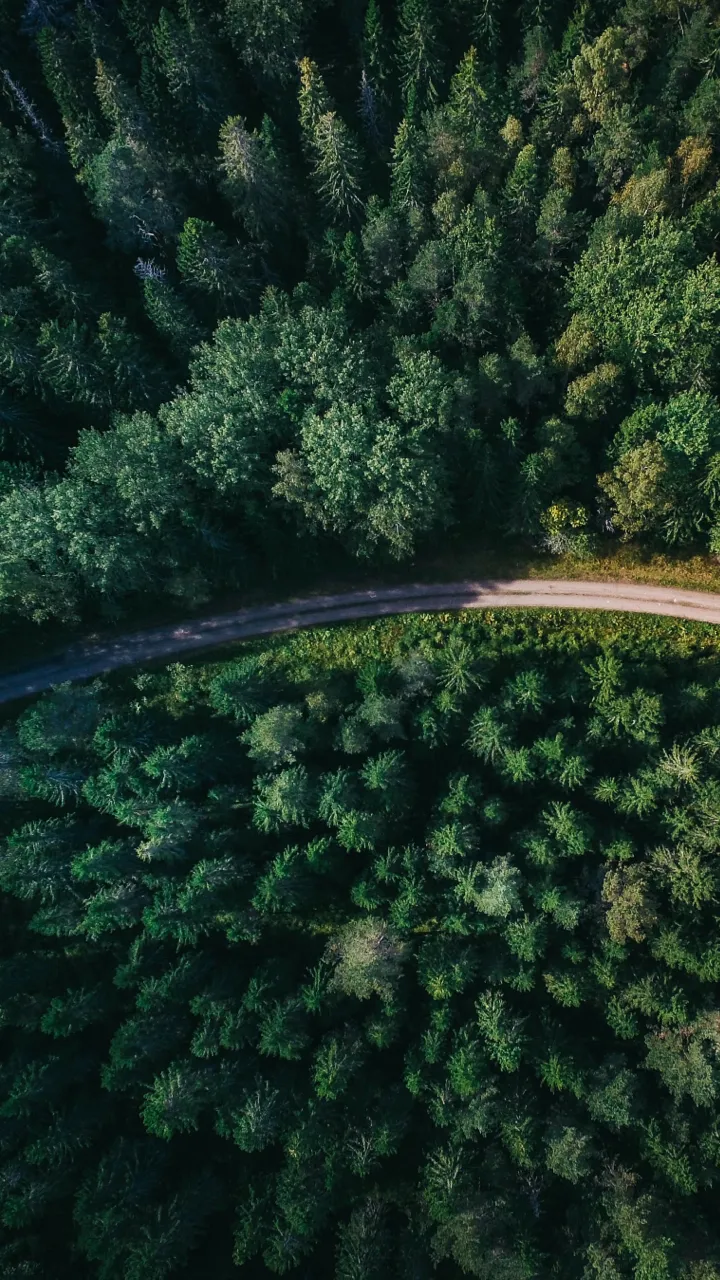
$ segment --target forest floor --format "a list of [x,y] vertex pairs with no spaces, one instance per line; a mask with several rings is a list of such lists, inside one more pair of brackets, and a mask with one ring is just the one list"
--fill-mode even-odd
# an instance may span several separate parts
[[148,663],[195,651],[213,649],[243,640],[308,627],[398,614],[470,609],[493,609],[502,607],[601,610],[659,615],[715,624],[720,623],[720,593],[628,581],[545,578],[539,575],[533,578],[401,584],[297,598],[283,602],[251,606],[102,639],[88,638],[72,646],[48,662],[35,663],[0,680],[0,704],[18,700],[65,681],[83,679],[123,667]]

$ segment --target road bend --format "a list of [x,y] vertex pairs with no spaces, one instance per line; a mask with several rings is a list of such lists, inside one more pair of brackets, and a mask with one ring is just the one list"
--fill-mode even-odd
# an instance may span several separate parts
[[624,582],[528,579],[472,581],[436,584],[412,584],[322,595],[248,608],[139,631],[104,641],[80,641],[52,659],[0,677],[0,704],[20,700],[63,682],[82,680],[124,667],[135,666],[266,635],[390,615],[470,609],[521,608],[587,609],[659,615],[720,624],[720,594]]

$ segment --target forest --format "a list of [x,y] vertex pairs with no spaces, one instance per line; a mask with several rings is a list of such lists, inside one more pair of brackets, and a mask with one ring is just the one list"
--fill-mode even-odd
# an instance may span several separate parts
[[720,220],[720,9],[715,0],[366,0],[0,0],[0,617],[6,630],[21,619],[47,624],[140,612],[151,598],[194,608],[218,593],[272,580],[279,563],[325,565],[334,555],[379,566],[412,558],[452,537],[518,538],[548,551],[588,555],[600,539],[720,552],[720,269],[716,257]]
[[710,626],[528,614],[393,620],[246,645],[228,662],[179,666],[54,689],[1,727],[0,890],[0,1274],[9,1280],[197,1280],[284,1275],[339,1280],[538,1280],[719,1280],[720,1030],[717,898],[720,881],[720,647]]
[[[0,1280],[463,1280],[720,1280],[720,632],[704,624],[631,616],[494,611],[394,618],[238,644],[221,655],[57,686],[0,714]],[[306,575],[408,573],[436,548],[521,546],[580,565],[605,547],[720,558],[720,2],[708,0],[0,0],[0,641],[4,659],[67,634],[140,625],[153,613],[300,589]]]

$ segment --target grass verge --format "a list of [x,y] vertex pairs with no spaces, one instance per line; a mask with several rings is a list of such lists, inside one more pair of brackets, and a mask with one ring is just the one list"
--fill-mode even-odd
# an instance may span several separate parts
[[553,556],[520,544],[504,544],[495,548],[486,541],[458,538],[438,552],[425,554],[412,563],[392,564],[380,570],[355,563],[292,565],[278,572],[271,580],[244,591],[223,592],[193,607],[181,602],[138,600],[122,616],[112,620],[72,625],[20,623],[0,637],[0,671],[19,671],[82,640],[109,639],[148,627],[161,626],[249,606],[305,596],[412,582],[439,582],[500,578],[556,578],[636,582],[720,593],[720,561],[706,554],[683,555],[652,551],[630,544],[607,544],[595,555],[582,560],[572,556]]

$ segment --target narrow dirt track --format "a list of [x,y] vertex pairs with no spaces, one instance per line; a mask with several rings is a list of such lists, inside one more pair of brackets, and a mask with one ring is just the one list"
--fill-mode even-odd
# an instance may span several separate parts
[[54,659],[0,679],[0,704],[27,697],[62,682],[80,680],[129,665],[137,665],[239,640],[307,627],[400,613],[499,607],[593,609],[662,615],[720,624],[720,594],[625,583],[532,579],[520,580],[472,581],[431,585],[417,584],[312,597],[266,606],[246,608],[177,625],[149,629],[105,642],[76,644]]

